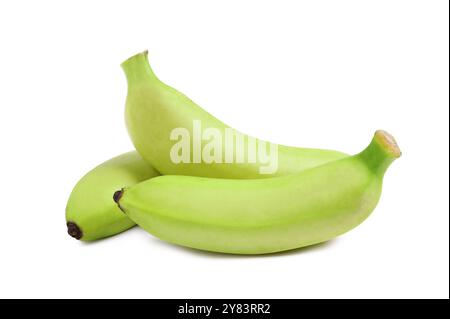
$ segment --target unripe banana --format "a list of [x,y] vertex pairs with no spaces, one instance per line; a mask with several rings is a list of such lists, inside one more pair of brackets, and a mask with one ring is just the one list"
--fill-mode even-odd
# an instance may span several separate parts
[[123,212],[140,226],[152,234],[164,240],[180,245],[209,251],[238,254],[263,254],[293,249],[326,241],[350,230],[366,219],[375,207],[380,197],[383,177],[387,168],[401,153],[394,139],[384,131],[377,131],[370,145],[359,154],[313,168],[296,174],[268,179],[238,180],[205,178],[185,176],[161,176],[116,192],[114,198]]
[[145,180],[159,175],[160,174],[144,161],[137,152],[129,152],[116,157],[103,163],[88,173],[77,183],[72,192],[68,201],[66,211],[66,218],[69,236],[85,241],[89,241],[111,236],[131,228],[136,224],[132,221],[118,209],[111,197],[111,193],[124,185],[131,186]]
[[[290,147],[281,145],[269,144],[277,149],[277,167],[267,167],[266,159],[252,156],[249,150],[255,145],[267,145],[267,143],[242,134],[241,139],[247,142],[247,148],[241,151],[242,144],[230,138],[229,142],[235,141],[228,149],[225,141],[214,155],[214,160],[204,161],[198,155],[216,135],[212,134],[202,137],[201,145],[197,147],[193,145],[193,141],[199,133],[195,128],[195,123],[199,123],[202,129],[214,129],[216,133],[222,137],[226,137],[230,128],[207,112],[181,93],[160,81],[153,72],[149,64],[147,51],[132,57],[121,64],[126,75],[128,84],[128,93],[126,103],[126,124],[132,140],[138,152],[162,174],[169,174],[240,179],[272,177],[285,175],[294,173],[348,156],[338,151]],[[176,129],[184,129],[188,131],[190,138],[188,142],[192,151],[186,158],[177,162],[171,156],[175,142],[170,137],[174,138],[178,137]],[[241,156],[241,164],[236,157]]]

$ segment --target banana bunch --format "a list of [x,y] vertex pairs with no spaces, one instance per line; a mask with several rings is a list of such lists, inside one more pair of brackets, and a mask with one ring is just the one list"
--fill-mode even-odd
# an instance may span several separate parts
[[267,142],[236,131],[204,110],[183,94],[159,80],[150,67],[147,51],[131,57],[122,64],[128,83],[125,118],[129,134],[137,151],[124,154],[110,160],[93,169],[78,182],[71,194],[66,209],[67,232],[74,238],[89,241],[115,235],[132,227],[136,224],[155,236],[172,243],[202,250],[235,254],[266,254],[308,246],[329,240],[354,228],[367,218],[376,206],[381,194],[383,177],[390,164],[402,154],[393,136],[384,131],[377,131],[369,145],[358,154],[350,156],[339,151],[291,147]]

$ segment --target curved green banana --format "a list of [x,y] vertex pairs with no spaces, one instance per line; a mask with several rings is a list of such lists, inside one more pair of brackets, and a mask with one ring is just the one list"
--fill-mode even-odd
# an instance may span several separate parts
[[[126,103],[126,122],[129,133],[138,152],[162,174],[184,175],[241,179],[248,178],[259,178],[280,176],[294,173],[348,156],[338,151],[290,147],[281,145],[271,144],[239,133],[240,143],[237,136],[231,135],[229,127],[208,113],[184,95],[160,81],[153,72],[149,64],[147,51],[130,58],[121,64],[126,75],[128,84],[128,93]],[[268,152],[267,148],[270,144],[270,155],[274,155],[273,160],[266,158],[263,153]],[[180,148],[174,149],[175,141],[181,142]],[[186,151],[183,156],[177,157],[180,149]],[[182,148],[184,141],[188,147]],[[174,153],[178,159],[173,160]],[[198,142],[195,146],[194,140]]]
[[131,228],[135,223],[125,216],[117,207],[112,199],[111,194],[116,190],[124,185],[131,186],[145,180],[160,175],[154,169],[143,160],[137,152],[129,152],[116,157],[103,163],[88,173],[77,183],[72,192],[68,201],[66,209],[66,218],[69,236],[85,241],[89,241],[111,236]]
[[394,139],[384,131],[377,131],[370,145],[359,154],[291,175],[266,179],[240,180],[218,179],[182,176],[162,176],[149,180],[127,189],[116,192],[115,199],[122,211],[140,226],[157,237],[176,244],[209,251],[238,254],[261,254],[283,251],[327,241],[350,230],[366,219],[375,207],[380,197],[383,176],[387,168],[401,153]]

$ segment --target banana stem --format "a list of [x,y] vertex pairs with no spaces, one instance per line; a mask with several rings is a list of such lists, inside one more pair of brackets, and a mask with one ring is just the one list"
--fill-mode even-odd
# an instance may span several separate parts
[[135,55],[124,61],[121,66],[125,73],[129,87],[130,85],[142,83],[151,79],[157,79],[150,66],[148,59],[148,52],[147,50],[143,52]]
[[378,175],[382,177],[386,171],[393,161],[401,156],[401,152],[399,147],[393,136],[386,132],[382,130],[377,130],[371,142],[367,148],[357,155]]

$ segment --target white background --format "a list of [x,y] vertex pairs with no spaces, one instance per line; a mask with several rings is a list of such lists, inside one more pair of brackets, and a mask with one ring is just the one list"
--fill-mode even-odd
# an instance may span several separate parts
[[[1,142],[0,297],[109,297],[186,298],[209,297],[332,298],[449,297],[449,126],[448,1],[276,1],[1,1],[0,6],[0,124]],[[386,129],[397,138],[404,155],[387,172],[381,202],[371,217],[356,229],[324,245],[272,256],[258,257],[239,257],[197,252],[166,244],[137,228],[116,237],[90,244],[75,241],[66,234],[64,211],[72,187],[83,174],[101,162],[132,148],[123,120],[126,82],[119,64],[128,57],[147,48],[152,66],[161,79],[183,92],[207,110],[239,130],[277,143],[335,149],[355,154],[367,145],[376,129]]]

